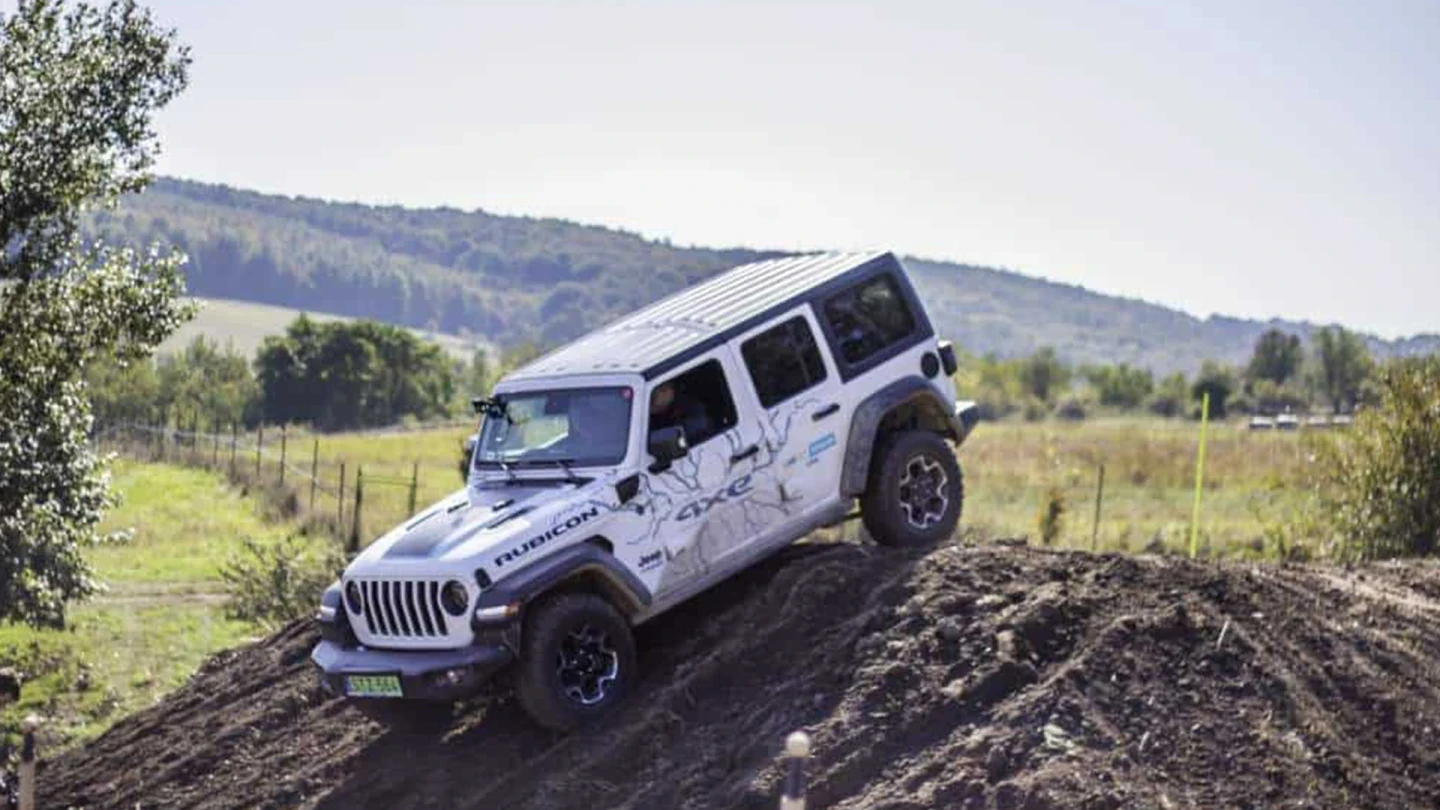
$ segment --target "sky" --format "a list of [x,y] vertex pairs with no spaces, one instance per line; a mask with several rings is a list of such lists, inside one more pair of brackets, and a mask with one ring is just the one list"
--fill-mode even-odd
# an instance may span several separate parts
[[1338,322],[1390,337],[1440,328],[1440,4],[1433,0],[1356,2],[1080,2],[745,2],[397,2],[393,0],[148,0],[161,23],[176,27],[194,55],[191,87],[156,121],[164,146],[160,173],[291,195],[556,217],[623,228],[679,244],[797,249],[873,249],[1001,267],[1206,314]]

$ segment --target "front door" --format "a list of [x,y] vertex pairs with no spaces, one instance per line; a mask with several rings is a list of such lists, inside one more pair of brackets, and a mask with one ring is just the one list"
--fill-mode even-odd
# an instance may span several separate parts
[[723,345],[652,384],[648,399],[649,415],[646,433],[658,428],[679,426],[685,430],[689,452],[664,471],[650,473],[649,485],[658,519],[656,525],[667,561],[657,592],[663,593],[688,582],[724,561],[760,536],[766,525],[766,500],[774,501],[774,477],[757,465],[763,450],[763,432],[753,409],[745,407],[746,400],[736,395],[737,369],[734,357]]

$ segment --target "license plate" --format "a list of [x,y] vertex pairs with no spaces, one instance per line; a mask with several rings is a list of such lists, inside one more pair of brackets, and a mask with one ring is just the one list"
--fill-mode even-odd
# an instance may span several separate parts
[[346,695],[353,697],[403,697],[400,679],[398,675],[350,675],[345,678]]

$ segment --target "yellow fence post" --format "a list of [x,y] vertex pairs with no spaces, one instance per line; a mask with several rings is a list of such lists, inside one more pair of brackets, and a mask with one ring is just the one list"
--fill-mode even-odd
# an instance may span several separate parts
[[1198,531],[1201,501],[1207,427],[1208,423],[1209,395],[1208,391],[1203,393],[1200,433],[1196,469],[1195,490],[1190,531],[1190,538],[1189,555],[1191,559],[1197,558],[1198,550]]

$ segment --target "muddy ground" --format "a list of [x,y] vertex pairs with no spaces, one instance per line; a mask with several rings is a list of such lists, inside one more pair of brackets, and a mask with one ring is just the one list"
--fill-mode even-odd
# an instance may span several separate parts
[[595,727],[564,738],[537,730],[504,698],[467,707],[446,736],[417,740],[383,730],[318,690],[307,667],[313,633],[296,625],[260,644],[219,655],[174,696],[43,769],[42,806],[49,808],[576,808],[774,808],[780,782],[775,758],[787,733],[801,727],[814,736],[811,808],[1026,808],[1440,808],[1440,568],[1418,565],[1342,569],[1262,567],[998,548],[944,548],[920,555],[842,544],[798,546],[640,631],[643,682],[622,709]]

